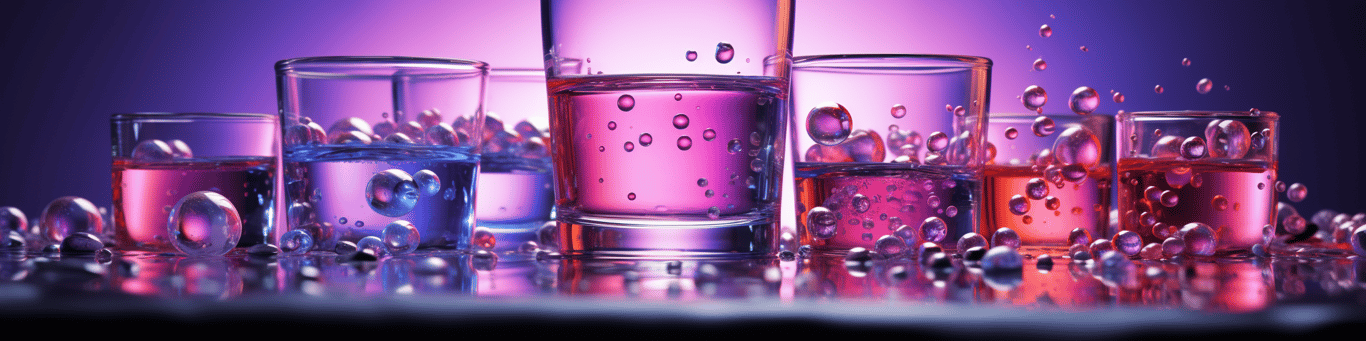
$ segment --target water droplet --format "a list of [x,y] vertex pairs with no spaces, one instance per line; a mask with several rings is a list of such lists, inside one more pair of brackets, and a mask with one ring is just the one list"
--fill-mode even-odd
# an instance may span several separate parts
[[692,147],[693,143],[691,138],[687,136],[680,136],[677,141],[677,146],[680,150],[684,150],[684,151],[688,150]]
[[607,126],[609,130],[615,130],[617,127],[617,123],[614,121],[609,121],[608,125]]
[[1007,246],[1013,248],[1019,248],[1021,244],[1021,239],[1017,232],[1012,229],[1003,226],[993,233],[991,240],[991,245],[1000,246]]
[[635,102],[634,97],[628,94],[624,94],[619,97],[617,104],[618,108],[622,111],[629,111],[633,109],[636,103]]
[[58,198],[47,205],[39,217],[39,233],[51,242],[58,242],[77,232],[84,232],[99,235],[103,234],[103,219],[94,204],[83,198],[71,196]]
[[1295,183],[1290,185],[1288,189],[1285,193],[1287,199],[1293,202],[1300,202],[1304,200],[1307,195],[1307,187],[1301,183]]
[[806,215],[806,223],[808,228],[808,232],[819,239],[828,239],[834,237],[837,232],[837,227],[838,219],[832,211],[824,207],[818,206],[808,211]]
[[1056,127],[1054,121],[1050,118],[1046,116],[1040,116],[1036,118],[1031,126],[1032,131],[1037,136],[1042,137],[1046,137],[1054,133]]
[[1160,197],[1160,202],[1162,206],[1169,207],[1173,207],[1177,205],[1179,201],[1178,195],[1174,192],[1170,190],[1166,190],[1161,192]]
[[626,152],[630,152],[634,150],[635,146],[633,142],[628,141],[626,142],[625,142],[623,147]]
[[1202,137],[1196,136],[1186,138],[1182,143],[1180,149],[1182,158],[1191,159],[1199,159],[1205,157],[1207,152],[1205,141]]
[[642,133],[639,137],[639,142],[642,147],[647,147],[651,145],[653,140],[651,135],[648,133]]
[[[228,199],[217,193],[209,191],[202,191],[189,194],[179,200],[171,211],[168,223],[168,231],[172,238],[174,246],[183,253],[192,256],[219,256],[225,254],[237,245],[242,232],[242,221],[235,207]],[[100,230],[73,232],[91,232],[98,235]],[[91,205],[90,212],[98,214]],[[45,210],[44,218],[48,216]]]
[[930,195],[930,196],[926,198],[926,205],[932,208],[935,208],[940,206],[941,202],[940,198],[938,196],[934,195]]
[[311,250],[314,244],[314,239],[308,231],[303,229],[295,229],[287,232],[280,238],[280,243],[279,250],[288,254],[304,254]]
[[1025,89],[1023,94],[1021,97],[1021,101],[1025,108],[1031,111],[1039,111],[1047,103],[1047,93],[1043,88],[1037,85],[1031,85]]
[[1229,205],[1229,200],[1222,195],[1216,195],[1212,200],[1212,206],[1218,211],[1223,211],[1227,209]]
[[1052,153],[1056,161],[1066,165],[1080,165],[1083,176],[1086,170],[1098,166],[1101,160],[1101,142],[1098,136],[1088,129],[1080,126],[1074,126],[1064,131],[1054,142]]
[[1125,101],[1125,97],[1122,93],[1118,92],[1115,92],[1112,96],[1113,101],[1116,103],[1122,103]]
[[1042,37],[1046,38],[1051,36],[1052,34],[1052,29],[1049,25],[1045,24],[1040,27],[1039,31],[1039,35]]
[[842,105],[832,102],[826,102],[814,108],[808,113],[807,122],[807,133],[816,143],[827,146],[834,146],[844,141],[852,132],[852,118],[849,112]]
[[1156,85],[1154,88],[1154,92],[1158,94],[1164,93],[1163,92],[1164,90],[1162,86],[1160,85]]
[[732,45],[726,42],[719,42],[716,48],[716,53],[715,58],[717,62],[724,64],[729,63],[733,59],[735,54],[734,49]]
[[1068,240],[1069,245],[1088,245],[1091,241],[1091,237],[1088,232],[1084,229],[1080,228],[1075,228],[1069,233]]
[[684,114],[680,113],[675,116],[672,121],[674,127],[678,129],[683,129],[689,127],[689,118]]
[[366,198],[371,208],[377,213],[391,217],[397,217],[408,213],[415,207],[420,196],[417,184],[409,174],[399,169],[390,169],[376,173],[370,180],[366,189]]
[[169,161],[174,159],[174,153],[169,144],[160,140],[153,139],[141,141],[134,149],[132,153],[132,158],[137,161],[142,162],[154,162]]
[[991,273],[999,273],[1003,272],[1014,273],[1023,268],[1023,258],[1015,248],[1004,246],[996,246],[987,251],[981,260],[981,266],[984,271]]
[[1075,113],[1082,115],[1091,114],[1098,106],[1100,101],[1097,92],[1089,87],[1083,86],[1075,89],[1070,98],[1069,107]]
[[1191,65],[1191,62],[1189,58],[1183,58],[1181,62],[1181,65],[1187,67]]
[[[418,247],[421,239],[418,230],[413,223],[405,220],[398,220],[388,224],[382,231],[382,241],[391,254],[406,254],[415,251]],[[475,229],[474,239],[478,244],[479,232],[481,227]],[[487,228],[483,231],[487,232]]]
[[1013,195],[1007,204],[1011,212],[1016,215],[1023,215],[1029,212],[1030,208],[1030,203],[1027,198],[1021,195]]
[[1135,232],[1125,230],[1117,233],[1112,242],[1118,251],[1127,256],[1134,256],[1139,254],[1143,249],[1142,238]]
[[984,247],[988,246],[986,238],[979,234],[970,232],[960,237],[957,243],[957,250],[962,253],[971,248],[976,247]]
[[1049,210],[1058,210],[1060,207],[1060,199],[1053,196],[1048,196],[1044,198],[1045,204],[1045,208]]
[[1211,91],[1213,86],[1212,81],[1207,78],[1203,78],[1198,81],[1196,89],[1198,93],[1202,94],[1206,94]]
[[949,139],[947,135],[943,132],[935,131],[928,136],[927,143],[926,145],[927,149],[933,152],[938,152],[943,150],[947,147],[949,143]]
[[1005,131],[1004,134],[1007,139],[1012,139],[1012,140],[1018,137],[1018,130],[1012,127],[1008,127]]
[[686,52],[685,57],[687,61],[691,62],[696,60],[698,56],[698,52],[690,50]]
[[441,188],[441,183],[439,178],[435,173],[430,170],[424,169],[414,174],[414,180],[417,185],[422,191],[424,196],[432,196],[438,194]]
[[924,240],[936,243],[941,242],[946,238],[948,231],[947,224],[941,219],[937,217],[928,217],[922,222],[920,229],[920,236],[922,236]]
[[966,115],[966,110],[967,109],[962,106],[955,106],[952,112],[956,116],[962,116]]
[[1212,256],[1216,252],[1217,246],[1217,236],[1212,228],[1208,225],[1203,223],[1194,222],[1185,225],[1178,233],[1180,239],[1184,240],[1184,252],[1188,254],[1199,256]]
[[742,150],[743,146],[741,141],[737,137],[728,142],[728,146],[727,151],[732,154],[738,153]]
[[1047,66],[1047,64],[1045,60],[1041,58],[1037,59],[1033,62],[1033,69],[1036,71],[1042,71],[1046,70]]
[[704,192],[704,195],[709,198],[713,197],[714,195],[714,191],[709,189]]
[[716,138],[716,132],[712,129],[705,129],[703,133],[703,137],[705,141],[710,141]]
[[635,200],[637,196],[636,195],[634,192],[630,192],[627,196],[628,200]]
[[1049,192],[1048,186],[1045,180],[1041,178],[1031,178],[1026,184],[1025,192],[1028,198],[1036,200],[1043,199]]

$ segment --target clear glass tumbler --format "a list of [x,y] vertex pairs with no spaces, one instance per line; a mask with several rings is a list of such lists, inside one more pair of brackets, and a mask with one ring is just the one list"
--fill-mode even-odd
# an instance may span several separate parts
[[776,251],[778,213],[792,29],[792,1],[773,0],[660,2],[548,0],[541,7],[556,179],[557,217],[563,255],[649,257],[760,255]]
[[1274,196],[1277,177],[1278,114],[1256,110],[1245,112],[1198,112],[1194,111],[1122,113],[1116,117],[1119,125],[1117,144],[1120,154],[1117,167],[1118,206],[1120,229],[1138,234],[1143,244],[1162,243],[1174,238],[1183,245],[1182,253],[1198,256],[1247,252],[1253,245],[1264,242],[1264,235],[1274,235],[1276,216]]
[[1106,115],[1048,114],[993,114],[989,116],[987,132],[987,163],[985,167],[983,206],[983,220],[977,232],[989,241],[1000,227],[1014,230],[1023,249],[1046,251],[1068,250],[1074,229],[1084,231],[1087,241],[1112,237],[1109,227],[1110,205],[1114,160],[1113,149],[1114,117]]
[[332,250],[338,240],[354,242],[368,236],[383,237],[389,246],[404,250],[415,238],[423,248],[468,248],[474,222],[475,183],[479,166],[479,148],[486,135],[483,101],[488,72],[486,63],[464,60],[400,57],[316,57],[284,60],[275,65],[284,142],[282,155],[285,175],[285,197],[288,228],[277,231],[303,230],[313,237],[313,249]]
[[[235,245],[244,247],[268,242],[275,226],[277,154],[280,141],[277,121],[275,115],[224,113],[134,113],[112,115],[111,120],[113,155],[112,165],[113,215],[116,248],[127,251],[176,252],[177,248],[168,228],[168,221],[172,210],[183,197],[201,191],[212,191],[227,199],[236,210],[241,223],[240,237]],[[224,237],[210,233],[193,238],[219,238]],[[220,242],[204,239],[205,243]]]
[[536,231],[551,219],[554,192],[549,149],[549,113],[544,69],[511,69],[493,68],[490,73],[487,97],[486,138],[482,146],[480,175],[478,181],[477,216],[478,226],[489,228],[496,238],[495,251],[515,250],[527,241],[539,241]]
[[922,55],[830,55],[797,57],[792,72],[792,130],[797,226],[800,243],[819,253],[839,254],[858,246],[891,256],[914,249],[926,242],[939,243],[945,250],[955,250],[958,237],[977,230],[982,176],[991,60],[978,57]]

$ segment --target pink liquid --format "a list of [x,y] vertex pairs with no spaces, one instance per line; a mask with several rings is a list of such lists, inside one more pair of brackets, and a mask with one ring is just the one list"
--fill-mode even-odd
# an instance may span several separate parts
[[[1047,197],[1040,199],[1028,199],[1030,210],[1022,215],[1013,214],[1008,203],[1014,195],[1026,195],[1026,184],[1033,179],[1045,177],[1042,171],[1034,171],[1028,166],[1004,166],[990,165],[985,167],[983,222],[977,232],[988,239],[1000,228],[1007,227],[1018,233],[1023,248],[1067,249],[1069,235],[1073,229],[1081,228],[1088,232],[1092,239],[1113,237],[1108,227],[1110,208],[1111,167],[1098,167],[1089,171],[1086,178],[1078,182],[1064,181],[1061,189],[1054,183],[1047,183],[1048,189]],[[1049,210],[1048,197],[1056,198],[1057,208]]]
[[[1118,209],[1120,213],[1120,228],[1138,233],[1145,243],[1162,242],[1162,231],[1155,231],[1154,226],[1179,229],[1190,222],[1206,223],[1215,230],[1218,244],[1216,252],[1225,253],[1244,251],[1261,241],[1263,227],[1276,221],[1273,203],[1276,168],[1274,164],[1197,162],[1173,160],[1147,160],[1121,159],[1118,166]],[[1154,201],[1145,194],[1150,186],[1158,193],[1170,191],[1176,199],[1169,207],[1160,197]],[[1145,212],[1150,213],[1157,224],[1150,225],[1142,219]]]
[[159,252],[174,252],[167,226],[170,211],[183,196],[199,191],[213,191],[231,200],[242,220],[243,232],[238,246],[247,246],[265,242],[274,218],[274,179],[275,162],[273,157],[245,157],[241,158],[210,160],[201,159],[165,162],[140,163],[126,158],[115,158],[112,169],[114,210],[115,243],[119,250],[139,250]]
[[569,255],[599,253],[635,254],[652,251],[769,253],[773,250],[782,153],[783,101],[787,86],[777,79],[758,77],[677,76],[608,76],[550,80],[553,147],[556,154],[557,212],[561,225],[562,251]]

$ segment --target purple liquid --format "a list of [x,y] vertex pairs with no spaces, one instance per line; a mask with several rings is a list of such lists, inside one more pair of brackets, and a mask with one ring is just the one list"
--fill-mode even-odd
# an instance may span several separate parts
[[614,76],[553,79],[548,82],[552,100],[552,125],[557,165],[557,206],[565,255],[607,253],[638,255],[667,250],[695,253],[768,253],[772,251],[781,169],[784,83],[774,78],[732,76]]

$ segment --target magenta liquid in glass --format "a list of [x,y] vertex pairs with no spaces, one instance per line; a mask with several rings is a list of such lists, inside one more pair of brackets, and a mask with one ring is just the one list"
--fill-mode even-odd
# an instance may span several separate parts
[[229,199],[237,210],[242,220],[243,229],[238,246],[248,246],[265,242],[273,226],[275,198],[273,175],[276,163],[274,157],[233,157],[223,158],[141,162],[128,158],[115,158],[112,169],[115,231],[115,240],[119,249],[176,252],[176,247],[172,245],[167,225],[169,212],[183,196],[199,191],[213,191]]
[[773,251],[782,155],[783,109],[787,85],[779,78],[752,76],[599,76],[552,79],[548,82],[552,101],[552,145],[559,161],[555,174],[562,190],[556,195],[563,253],[570,255],[642,255],[764,253]]

